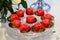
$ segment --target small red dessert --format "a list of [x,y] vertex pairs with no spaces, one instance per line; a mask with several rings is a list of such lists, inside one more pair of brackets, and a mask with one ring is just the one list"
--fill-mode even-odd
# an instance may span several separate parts
[[20,28],[21,24],[20,20],[15,20],[11,22],[13,26],[17,27],[15,28]]
[[44,10],[40,9],[38,9],[36,13],[37,16],[43,16],[44,14]]
[[43,19],[51,19],[52,17],[52,15],[50,14],[45,14],[43,17]]
[[42,19],[42,23],[47,29],[49,27],[50,21],[49,19],[44,19],[43,21]]
[[34,16],[30,15],[26,17],[26,23],[27,23],[31,24],[35,22],[35,20]]
[[30,27],[26,24],[22,24],[20,27],[20,32],[22,33],[26,33],[30,31]]
[[28,15],[32,15],[33,13],[33,9],[31,8],[27,8],[26,11],[27,16]]
[[17,13],[16,14],[20,17],[24,17],[24,11],[23,10],[19,10],[15,12]]
[[17,19],[19,19],[19,17],[15,14],[11,14],[10,16],[10,20],[13,21]]
[[41,23],[36,23],[33,28],[33,31],[36,32],[42,32],[46,29],[45,28]]

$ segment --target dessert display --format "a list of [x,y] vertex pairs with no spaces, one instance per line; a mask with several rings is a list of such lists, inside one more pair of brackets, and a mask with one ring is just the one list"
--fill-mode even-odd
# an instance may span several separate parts
[[[2,20],[0,21],[5,22],[6,26],[5,28],[6,28],[6,37],[7,37],[7,40],[9,40],[10,36],[13,40],[21,40],[21,37],[22,37],[22,40],[23,38],[32,39],[34,38],[42,37],[43,38],[44,35],[46,38],[47,34],[51,33],[53,29],[54,26],[54,16],[49,13],[48,13],[50,11],[51,8],[49,4],[46,3],[45,2],[44,0],[37,0],[37,2],[33,3],[32,5],[30,3],[27,5],[27,3],[28,1],[26,2],[26,0],[9,0],[9,1],[6,0],[6,1],[3,0],[3,1],[1,1],[1,7],[0,6],[1,10],[0,10],[2,15],[1,15]],[[21,5],[21,7],[20,6]],[[9,14],[9,13],[11,13]],[[8,19],[6,20],[6,19]],[[29,6],[30,6],[30,7]],[[22,8],[21,7],[22,7]],[[29,7],[29,8],[28,8]],[[9,38],[8,37],[9,37]],[[11,40],[11,39],[10,40]]]
[[34,12],[35,11],[31,8],[26,8],[26,12],[25,12],[22,10],[21,9],[16,11],[16,12],[12,14],[8,17],[7,16],[8,24],[6,28],[9,29],[6,31],[10,30],[8,31],[12,33],[9,33],[17,36],[22,36],[31,37],[35,37],[36,35],[36,37],[41,35],[42,33],[42,36],[44,32],[49,31],[54,25],[54,21],[53,23],[54,19],[54,18],[51,14],[47,13],[42,9],[38,9],[38,10]]

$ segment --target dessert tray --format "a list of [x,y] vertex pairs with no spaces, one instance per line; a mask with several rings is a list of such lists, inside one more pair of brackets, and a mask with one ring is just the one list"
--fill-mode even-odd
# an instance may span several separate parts
[[7,27],[6,25],[6,30],[8,35],[16,40],[20,40],[20,37],[29,38],[33,38],[42,37],[43,35],[43,37],[47,35],[48,33],[50,35],[52,32],[54,24],[54,18],[51,14],[47,13],[42,9],[37,9],[39,10],[35,11],[31,8],[26,8],[26,11],[21,10],[17,10],[16,12],[12,14],[8,17],[7,18],[8,21],[6,23]]

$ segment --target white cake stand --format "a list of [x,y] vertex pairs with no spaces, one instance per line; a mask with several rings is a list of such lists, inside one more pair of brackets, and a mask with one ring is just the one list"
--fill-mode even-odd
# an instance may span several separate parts
[[[40,37],[40,39],[42,38],[43,40],[44,38],[53,34],[53,27],[52,28],[48,28],[44,32],[41,33],[35,33],[31,31],[29,33],[25,33],[23,34],[23,33],[20,33],[20,31],[13,28],[10,28],[8,24],[9,22],[6,22],[6,33],[8,36],[5,37],[10,37],[13,38],[14,40],[22,40],[23,38],[27,38],[28,40],[32,40],[35,39],[35,40]],[[26,17],[27,16],[26,13],[25,13],[24,17],[21,19],[21,21],[23,24],[26,23]],[[37,18],[37,22],[40,22],[41,20],[40,17],[36,16],[36,15],[33,15],[35,18]],[[34,24],[28,24],[31,28]],[[22,39],[21,38],[22,38]],[[25,39],[24,39],[25,40]]]

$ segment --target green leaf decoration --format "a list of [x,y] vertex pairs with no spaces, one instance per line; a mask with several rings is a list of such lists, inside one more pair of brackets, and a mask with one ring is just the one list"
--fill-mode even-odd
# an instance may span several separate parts
[[54,16],[53,17],[52,15],[51,20],[54,20]]
[[23,33],[26,33],[28,31],[24,30],[23,29]]
[[21,1],[20,5],[21,3],[23,7],[26,8],[27,8],[27,4],[26,1],[22,0]]
[[8,9],[11,13],[12,15],[14,12],[12,6],[9,6]]
[[40,27],[39,32],[42,32],[46,30],[42,28],[41,28]]
[[9,23],[9,27],[13,28],[11,23]]
[[53,33],[56,33],[56,31],[53,31]]
[[[6,13],[7,16],[7,12],[9,10],[11,13],[14,13],[13,8],[12,8],[12,0],[0,0],[0,11],[2,11],[3,8],[6,8],[4,10],[5,13]],[[4,15],[5,15],[3,12]],[[6,10],[7,10],[7,11]],[[6,12],[5,11],[6,11]]]
[[12,28],[16,28],[16,26],[12,26]]
[[36,17],[34,22],[38,21],[37,20]]
[[30,30],[34,32],[33,28],[35,27],[33,25]]
[[[5,22],[6,21],[7,9],[6,8],[2,8],[1,12],[2,16],[1,15],[2,19],[4,19]],[[2,21],[3,21],[3,20],[2,20]]]
[[12,5],[12,0],[7,0],[8,4]]
[[3,4],[5,0],[0,0],[0,5],[2,5]]
[[2,8],[1,12],[2,14],[2,16],[7,15],[7,9],[6,8]]
[[10,23],[9,22],[9,27],[14,28],[16,28],[16,26],[14,26]]
[[54,23],[52,21],[49,26],[50,28],[54,26]]
[[7,5],[8,10],[11,12],[12,15],[14,12],[12,6],[12,0],[7,0],[8,3],[6,3]]
[[0,13],[3,7],[4,1],[5,0],[0,0]]
[[10,17],[9,17],[7,19],[10,23]]

